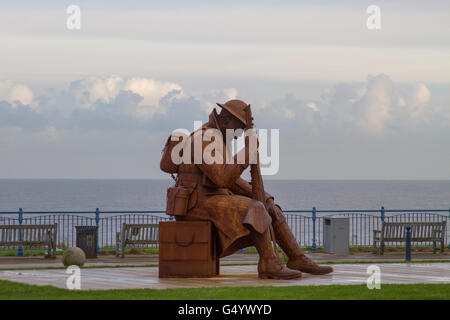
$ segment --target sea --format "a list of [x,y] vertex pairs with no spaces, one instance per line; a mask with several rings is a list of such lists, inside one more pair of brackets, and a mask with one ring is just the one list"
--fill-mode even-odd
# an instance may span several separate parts
[[[17,211],[20,207],[25,211],[93,211],[98,207],[101,211],[152,210],[165,210],[166,189],[173,184],[173,180],[97,180],[57,179],[0,179],[0,214],[4,212]],[[388,209],[450,209],[450,180],[431,181],[393,180],[266,180],[265,189],[275,197],[275,202],[287,210],[310,210],[313,206],[320,210],[351,210],[380,209],[381,205]]]

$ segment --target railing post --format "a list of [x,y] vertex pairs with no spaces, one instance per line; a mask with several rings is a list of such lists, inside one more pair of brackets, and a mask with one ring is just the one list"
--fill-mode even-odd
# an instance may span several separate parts
[[[380,217],[382,223],[383,222],[385,221],[385,210],[384,206],[381,206],[381,213]],[[381,222],[380,229],[381,231],[382,225],[382,224]],[[381,246],[381,243],[380,244]]]
[[313,252],[316,251],[317,248],[316,243],[316,207],[313,207],[312,209],[312,213],[313,231],[312,249]]
[[99,229],[100,213],[99,208],[96,208],[95,214],[95,218],[97,229],[97,250],[96,250],[98,255],[100,254],[99,241],[99,234],[100,236]]
[[407,261],[411,261],[411,226],[409,225],[407,225],[406,230],[406,253],[405,260]]
[[[23,221],[23,212],[22,208],[19,208],[18,217],[19,225],[22,225]],[[21,243],[18,248],[17,256],[23,257],[23,247]],[[22,229],[19,229],[19,241],[22,241]]]
[[[447,228],[449,231],[449,227],[448,226],[450,222],[450,206],[448,212],[449,212],[447,222]],[[450,241],[449,239],[448,249],[450,249]],[[447,235],[448,237],[448,234]]]

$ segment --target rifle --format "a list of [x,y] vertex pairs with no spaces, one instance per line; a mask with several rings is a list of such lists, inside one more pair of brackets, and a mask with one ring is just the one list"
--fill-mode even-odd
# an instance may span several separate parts
[[[257,151],[256,158],[256,163],[250,164],[251,177],[252,193],[252,198],[259,201],[263,202],[265,205],[265,194],[263,182],[261,175],[259,159],[259,151]],[[251,109],[249,104],[247,107],[246,114],[247,130],[253,130],[254,125],[253,120]],[[250,159],[250,154],[249,157]]]
[[[265,192],[260,167],[259,154],[259,150],[257,150],[256,159],[256,163],[250,164],[251,179],[252,191],[252,198],[256,200],[261,201],[268,210],[267,205],[265,199]],[[254,127],[252,114],[250,104],[246,107],[246,130],[250,130]],[[279,258],[279,256],[277,248],[276,241],[272,225],[272,223],[269,227],[270,231],[270,235],[273,242],[273,245],[275,253]],[[250,154],[249,157],[250,160]]]

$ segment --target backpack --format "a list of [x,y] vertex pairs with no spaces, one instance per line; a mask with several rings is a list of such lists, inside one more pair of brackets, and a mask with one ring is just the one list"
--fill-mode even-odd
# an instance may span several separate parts
[[[186,134],[180,132],[176,132],[171,134],[168,138],[162,151],[162,157],[160,162],[160,166],[161,170],[167,173],[173,174],[178,172],[179,164],[175,164],[172,160],[172,151],[174,147],[180,143],[185,143],[189,140]],[[172,140],[172,137],[179,137],[179,139]],[[181,147],[179,156],[182,156],[182,149]]]

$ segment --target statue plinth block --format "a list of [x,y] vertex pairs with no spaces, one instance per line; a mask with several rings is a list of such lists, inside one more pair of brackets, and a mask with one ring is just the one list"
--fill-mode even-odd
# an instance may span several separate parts
[[211,222],[207,221],[168,221],[159,223],[159,278],[176,277],[212,277],[219,274],[219,259],[216,242],[216,237],[214,232],[214,228]]

